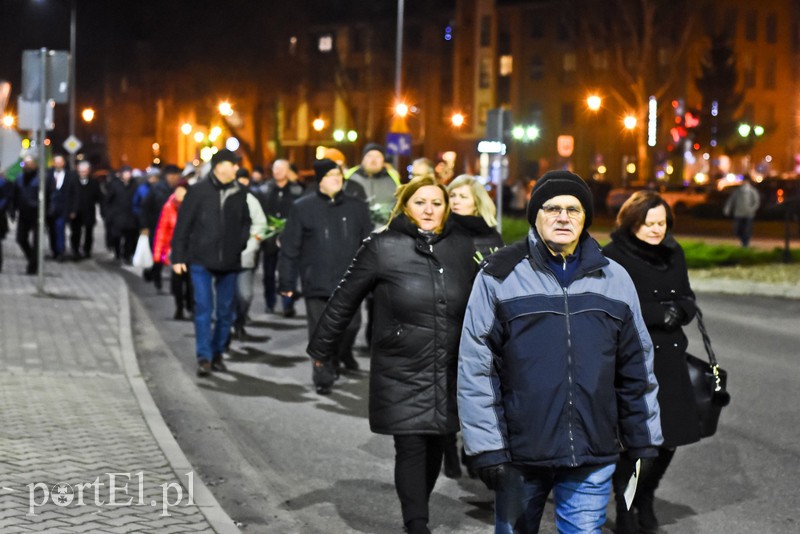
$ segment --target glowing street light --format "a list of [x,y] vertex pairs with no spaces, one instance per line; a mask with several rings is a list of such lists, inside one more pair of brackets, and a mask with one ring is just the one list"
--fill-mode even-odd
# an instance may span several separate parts
[[637,124],[637,118],[632,115],[626,115],[623,120],[623,124],[626,129],[631,130],[635,128]]
[[333,132],[333,137],[336,142],[342,142],[345,138],[345,133],[342,129],[338,129]]
[[202,143],[205,137],[205,135],[203,134],[204,133],[199,131],[194,134],[194,139],[196,143]]
[[355,142],[357,140],[358,136],[357,132],[354,130],[349,130],[346,135],[347,139],[351,142]]
[[325,128],[325,123],[324,119],[320,118],[316,118],[312,123],[312,126],[315,131],[320,132]]
[[395,114],[400,117],[405,117],[407,116],[409,111],[409,107],[406,103],[402,102],[400,102],[395,105]]
[[14,126],[15,122],[15,117],[9,113],[9,114],[4,115],[2,119],[2,126],[8,128],[10,128]]
[[602,99],[599,95],[592,95],[588,96],[586,101],[589,109],[593,111],[598,111],[602,104]]
[[209,136],[209,141],[214,142],[219,138],[222,133],[222,129],[218,126],[214,126],[210,131]]
[[83,120],[87,123],[91,123],[94,118],[95,114],[95,111],[91,108],[86,108],[82,110],[82,114],[81,115]]
[[463,126],[465,122],[465,117],[462,113],[458,112],[455,112],[451,117],[451,123],[454,127],[459,128]]
[[746,123],[741,123],[738,127],[738,132],[741,137],[748,137],[750,133],[751,129],[750,125]]
[[232,104],[228,101],[223,101],[219,103],[218,108],[219,113],[224,116],[229,117],[233,115],[233,109]]
[[540,131],[538,127],[534,125],[535,126],[531,126],[527,127],[526,131],[526,135],[527,139],[532,141],[538,138],[540,133]]
[[180,129],[181,133],[188,136],[192,132],[193,128],[192,124],[187,122],[181,125]]

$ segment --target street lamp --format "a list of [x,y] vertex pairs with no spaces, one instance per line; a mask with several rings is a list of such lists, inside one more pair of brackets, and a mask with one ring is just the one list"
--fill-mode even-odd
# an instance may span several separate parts
[[85,108],[82,112],[82,119],[87,123],[91,123],[94,118],[95,114],[95,111],[91,108]]
[[462,113],[458,112],[455,112],[451,117],[451,123],[454,127],[459,128],[460,128],[464,125],[465,121],[465,117]]
[[2,126],[6,128],[12,128],[15,123],[15,118],[11,113],[4,115],[2,119]]
[[233,115],[233,108],[230,102],[226,100],[219,103],[218,108],[219,113],[224,116],[229,117]]
[[631,130],[635,128],[637,124],[637,120],[635,116],[631,115],[626,115],[623,120],[623,124],[626,129]]
[[320,132],[325,128],[325,120],[320,117],[315,119],[312,123],[312,126],[315,131]]
[[592,111],[598,111],[602,104],[602,98],[599,96],[594,94],[587,97],[586,103],[587,101],[587,107]]

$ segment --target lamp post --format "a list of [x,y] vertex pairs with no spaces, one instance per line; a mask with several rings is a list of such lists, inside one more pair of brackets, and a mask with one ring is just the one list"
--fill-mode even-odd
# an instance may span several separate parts
[[[76,50],[76,0],[71,0],[70,31],[70,49],[69,72],[69,129],[70,137],[74,138],[76,122]],[[71,151],[69,157],[70,170],[75,170],[75,153]]]

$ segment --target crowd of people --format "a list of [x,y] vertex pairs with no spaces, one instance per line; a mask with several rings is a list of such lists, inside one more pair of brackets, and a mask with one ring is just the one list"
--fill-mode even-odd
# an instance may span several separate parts
[[[269,180],[262,168],[244,169],[239,155],[224,148],[215,153],[205,174],[171,165],[136,176],[125,166],[104,185],[91,178],[90,164],[81,161],[74,176],[59,155],[46,174],[47,228],[52,259],[67,260],[66,227],[73,260],[90,257],[97,205],[105,224],[108,248],[120,263],[130,263],[142,235],[147,237],[154,261],[142,274],[161,291],[164,266],[171,272],[170,290],[175,300],[174,318],[193,320],[198,377],[227,371],[226,356],[231,338],[245,339],[256,270],[262,269],[265,312],[294,317],[297,298],[305,302],[311,380],[318,395],[331,395],[341,373],[360,369],[353,351],[364,318],[369,356],[369,426],[373,432],[392,436],[395,450],[394,479],[407,533],[429,533],[429,499],[443,465],[446,477],[461,477],[461,464],[495,493],[495,532],[538,532],[547,497],[552,495],[558,532],[600,532],[612,493],[616,500],[616,533],[655,532],[654,493],[678,447],[701,439],[684,357],[688,342],[681,328],[692,320],[696,309],[681,247],[670,234],[674,218],[667,203],[651,190],[634,194],[621,208],[611,242],[604,249],[589,235],[594,213],[593,193],[582,178],[566,170],[548,171],[534,183],[526,209],[530,230],[525,240],[506,246],[497,230],[495,206],[482,183],[471,175],[441,178],[430,159],[415,160],[406,180],[387,162],[382,145],[366,144],[359,164],[347,170],[342,153],[332,149],[313,163],[313,178],[302,184],[293,165],[283,158],[273,162]],[[16,220],[17,240],[27,259],[27,273],[37,272],[38,173],[37,162],[28,156],[16,181],[0,180],[0,239],[9,231],[5,213]],[[637,496],[628,504],[623,496],[638,461],[642,464]]]

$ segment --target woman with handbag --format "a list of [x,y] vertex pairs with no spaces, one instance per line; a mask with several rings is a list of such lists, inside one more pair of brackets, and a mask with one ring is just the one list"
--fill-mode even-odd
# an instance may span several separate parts
[[[620,534],[637,533],[639,528],[646,532],[655,532],[659,525],[654,512],[654,492],[672,460],[676,447],[696,442],[701,438],[698,411],[686,363],[687,339],[681,327],[692,321],[696,312],[695,297],[690,287],[684,252],[670,233],[674,221],[667,202],[654,191],[640,191],[633,194],[622,206],[616,219],[616,228],[611,234],[612,241],[602,250],[606,256],[621,264],[630,275],[637,289],[643,316],[654,346],[654,370],[659,386],[658,399],[661,410],[661,423],[664,440],[657,457],[643,461],[635,497],[630,512],[626,506],[623,495],[635,465],[623,457],[619,461],[613,481],[617,510],[616,533]],[[633,514],[634,508],[638,513],[638,527]]]
[[330,384],[335,376],[330,363],[353,315],[369,292],[374,293],[374,324],[372,332],[369,398],[369,424],[374,433],[393,436],[395,449],[395,485],[401,504],[403,520],[408,534],[429,534],[429,498],[441,469],[445,438],[457,432],[459,425],[456,402],[456,368],[462,323],[477,264],[472,259],[474,251],[470,237],[460,231],[449,218],[449,198],[444,187],[432,176],[421,176],[397,188],[395,206],[386,226],[374,232],[363,243],[344,278],[331,297],[309,342],[307,352],[314,360],[315,372],[328,374]]

